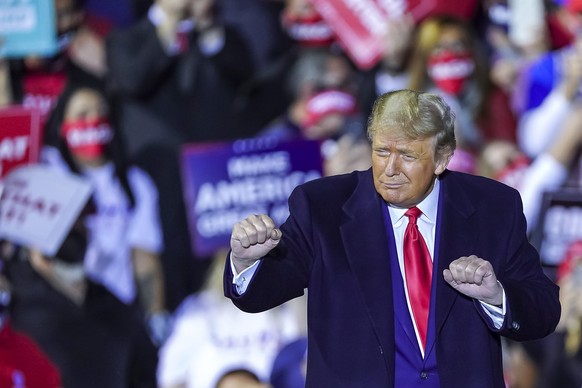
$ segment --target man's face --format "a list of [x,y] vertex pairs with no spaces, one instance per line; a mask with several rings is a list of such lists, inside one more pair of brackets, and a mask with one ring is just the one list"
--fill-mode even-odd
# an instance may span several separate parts
[[408,208],[417,205],[429,194],[433,186],[435,178],[444,171],[450,157],[435,158],[435,138],[430,138],[419,140],[410,140],[405,138],[399,129],[377,132],[372,140],[372,167],[375,188],[385,201],[397,207]]

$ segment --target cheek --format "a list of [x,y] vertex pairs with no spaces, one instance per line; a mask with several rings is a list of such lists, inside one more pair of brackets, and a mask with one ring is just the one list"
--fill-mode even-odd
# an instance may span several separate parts
[[424,186],[426,182],[430,181],[430,180],[434,175],[434,166],[430,167],[413,163],[402,163],[400,170],[401,174],[407,177],[408,181],[412,183],[412,185],[416,187],[420,186]]
[[385,170],[386,164],[386,159],[375,155],[376,154],[372,154],[372,168],[375,174],[376,175],[383,172]]

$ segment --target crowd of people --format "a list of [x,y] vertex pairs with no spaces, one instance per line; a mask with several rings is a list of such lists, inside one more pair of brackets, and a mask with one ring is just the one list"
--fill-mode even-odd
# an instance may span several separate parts
[[[540,236],[546,226],[546,194],[566,190],[582,195],[582,0],[541,0],[532,2],[541,12],[519,15],[524,9],[507,0],[466,0],[461,7],[448,0],[427,1],[432,8],[418,18],[406,13],[386,20],[383,54],[373,68],[359,68],[339,36],[311,0],[54,0],[59,51],[51,57],[0,58],[0,106],[21,105],[41,111],[44,130],[41,164],[89,179],[96,191],[55,257],[46,257],[35,248],[1,241],[0,348],[12,330],[24,334],[41,361],[37,371],[11,364],[11,375],[0,376],[13,384],[27,378],[33,388],[34,374],[45,374],[55,387],[296,387],[304,386],[307,328],[305,295],[267,312],[251,315],[240,312],[223,294],[221,279],[226,251],[200,257],[192,251],[181,170],[181,149],[187,144],[265,137],[286,141],[301,139],[320,141],[325,177],[371,168],[372,151],[367,132],[374,100],[390,91],[407,89],[438,94],[454,110],[456,145],[447,169],[495,179],[520,191],[529,237]],[[556,332],[541,340],[519,343],[504,339],[504,378],[508,388],[582,387],[582,298],[582,230],[575,231],[556,262],[541,258],[548,276],[561,286],[562,316]]]

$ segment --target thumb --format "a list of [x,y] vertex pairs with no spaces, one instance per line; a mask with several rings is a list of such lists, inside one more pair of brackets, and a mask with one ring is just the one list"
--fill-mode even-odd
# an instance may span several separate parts
[[280,241],[282,236],[282,232],[281,231],[277,229],[273,229],[270,234],[268,239],[265,241],[264,246],[268,248],[269,250],[274,248],[278,245]]
[[281,233],[280,229],[273,229],[271,232],[270,238],[278,243],[282,236],[282,231]]
[[277,246],[281,240],[282,234],[282,232],[278,229],[274,229],[271,231],[270,238],[266,241],[267,245],[271,249]]

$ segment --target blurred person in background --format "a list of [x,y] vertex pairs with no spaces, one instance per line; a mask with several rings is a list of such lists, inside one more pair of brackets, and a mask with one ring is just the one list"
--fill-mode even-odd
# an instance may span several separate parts
[[506,0],[485,0],[482,4],[485,21],[482,37],[489,47],[490,53],[490,59],[494,62],[498,60],[514,60],[517,66],[522,61],[534,60],[552,48],[551,28],[548,21],[550,14],[548,8],[543,0],[536,0],[529,3],[532,12],[528,14],[519,14],[525,10],[517,3]]
[[[481,157],[483,169],[479,169],[478,173],[495,178],[517,189],[521,194],[526,218],[528,235],[532,238],[544,227],[539,220],[543,217],[543,195],[567,188],[581,191],[579,172],[580,154],[582,147],[582,111],[579,107],[570,112],[561,127],[557,129],[557,135],[543,152],[532,160],[512,142],[491,142],[484,147]],[[572,372],[561,369],[569,365],[568,357],[562,352],[563,335],[559,329],[557,332],[540,341],[532,341],[522,344],[508,343],[508,375],[512,384],[519,387],[543,387],[566,386],[554,380],[560,376],[565,377]],[[570,232],[574,235],[581,234],[575,229],[577,224],[572,224]],[[544,268],[549,274],[554,273],[552,266]],[[561,290],[561,298],[572,293]],[[563,312],[567,311],[565,306]]]
[[291,96],[292,100],[285,114],[275,120],[260,132],[257,136],[268,136],[283,140],[305,139],[321,141],[325,175],[334,175],[339,173],[350,172],[356,169],[366,169],[371,165],[369,144],[365,136],[365,120],[357,100],[357,81],[356,74],[350,62],[343,53],[337,52],[330,48],[304,48],[299,54],[287,77],[286,90]]
[[[267,42],[273,46],[268,52],[268,62],[265,57],[265,52],[257,64],[257,71],[251,80],[245,83],[241,89],[241,94],[237,97],[236,108],[237,112],[229,125],[233,128],[240,128],[244,133],[255,135],[287,111],[294,98],[293,93],[288,93],[288,76],[299,57],[308,49],[325,50],[337,47],[335,34],[310,0],[229,0],[221,2],[226,21],[237,18],[236,24],[246,35],[251,46],[261,46],[263,51]],[[247,5],[248,1],[252,3],[259,2],[262,8],[269,10],[268,16],[273,18],[273,12],[278,11],[275,16],[276,24],[270,24],[253,22],[246,26],[241,25],[244,21],[237,15],[231,15],[238,8],[253,9]],[[270,37],[258,36],[259,29]],[[265,32],[267,25],[270,30]]]
[[39,109],[44,118],[50,112],[67,81],[74,82],[92,82],[103,79],[106,70],[104,42],[104,32],[99,32],[88,23],[84,6],[84,0],[55,0],[55,19],[57,38],[57,51],[51,57],[44,57],[32,55],[19,59],[4,60],[0,61],[0,106],[19,103],[26,107]]
[[[504,100],[514,114],[515,127],[522,112],[520,92],[524,77],[532,63],[551,49],[551,29],[549,25],[549,16],[543,0],[535,0],[524,6],[522,2],[509,2],[505,0],[488,0],[482,3],[483,11],[483,25],[481,31],[481,37],[487,49],[489,67],[488,74],[495,91],[493,95],[496,99]],[[512,131],[498,132],[493,140],[517,143],[517,130]],[[530,8],[529,14],[525,8]]]
[[10,314],[14,329],[22,332],[34,340],[60,372],[63,387],[104,388],[155,387],[155,368],[157,361],[156,349],[151,342],[143,324],[142,318],[105,288],[85,275],[83,262],[87,246],[86,230],[83,220],[91,211],[91,205],[88,205],[70,231],[54,256],[46,256],[32,246],[11,245],[11,253],[6,256],[6,274],[12,285],[12,300]]
[[303,336],[290,342],[282,347],[275,358],[272,368],[270,378],[270,383],[273,388],[298,388],[305,387],[307,363],[307,336]]
[[254,69],[248,46],[238,31],[223,23],[214,0],[156,0],[149,9],[147,15],[129,27],[110,34],[106,42],[108,66],[108,81],[116,97],[116,104],[121,107],[120,133],[124,137],[129,158],[150,175],[159,193],[159,202],[165,249],[162,253],[163,270],[172,281],[166,283],[167,306],[171,311],[188,295],[200,287],[210,262],[209,258],[196,257],[192,251],[183,196],[180,168],[181,147],[192,142],[213,141],[235,138],[242,134],[233,132],[225,125],[234,111],[233,105],[239,87],[252,76]]
[[258,73],[268,69],[290,50],[294,43],[285,30],[282,14],[287,6],[285,1],[281,0],[218,0],[220,16],[224,22],[240,31],[248,45],[253,55],[253,62]]
[[529,236],[536,229],[541,213],[542,197],[545,192],[555,191],[574,182],[577,165],[580,161],[579,152],[582,148],[582,109],[579,108],[571,113],[559,130],[557,136],[543,153],[532,159],[514,143],[501,140],[486,142],[478,159],[476,173],[485,176],[498,180],[516,189],[520,192],[523,201],[524,211],[528,224],[527,229]]
[[[211,141],[237,138],[239,134],[231,133],[224,125],[233,109],[232,104],[241,85],[253,75],[254,67],[253,60],[248,50],[249,46],[240,33],[221,19],[220,3],[213,0],[157,0],[151,6],[146,16],[128,28],[114,32],[107,38],[107,47],[110,85],[118,95],[124,107],[125,124],[129,127],[124,129],[129,149],[133,152],[140,151],[146,141],[159,132],[184,142]],[[143,128],[133,128],[133,121],[143,117],[135,117],[138,113],[155,122]],[[149,133],[154,125],[162,126],[157,132]],[[149,136],[140,143],[140,137]]]
[[[11,288],[10,283],[4,274],[5,252],[0,252],[0,386],[7,387],[50,388],[58,388],[62,387],[59,371],[46,355],[30,337],[21,332],[14,330],[11,323],[10,314]],[[0,241],[0,251],[7,245],[4,241]]]
[[240,370],[236,370],[230,371],[224,374],[220,379],[214,388],[269,388],[270,385],[261,382],[259,378],[254,374],[247,370],[242,369]]
[[154,342],[160,346],[167,334],[169,316],[165,309],[164,278],[159,256],[163,247],[159,216],[157,191],[151,179],[140,168],[127,164],[119,135],[116,131],[115,118],[103,89],[82,84],[68,86],[62,94],[47,123],[42,160],[51,166],[80,175],[88,179],[94,187],[93,199],[96,209],[95,213],[87,217],[89,244],[84,263],[84,270],[88,277],[106,287],[122,302],[134,308],[148,325]]
[[283,28],[292,41],[293,41],[301,47],[329,47],[335,42],[336,38],[334,31],[324,19],[310,0],[283,0],[285,5],[281,15],[281,21]]
[[488,77],[482,44],[469,22],[452,16],[443,15],[427,18],[419,25],[413,45],[410,69],[410,82],[408,87],[414,90],[428,91],[442,95],[451,106],[457,116],[455,128],[458,144],[449,168],[470,173],[474,172],[476,156],[485,140],[511,137],[515,130],[516,120],[507,100],[497,98]]
[[222,20],[239,31],[247,43],[252,54],[255,70],[253,76],[242,85],[236,99],[235,108],[236,112],[227,125],[234,132],[244,137],[250,137],[255,134],[273,119],[285,111],[288,101],[282,94],[284,74],[296,47],[296,43],[288,35],[283,26],[282,15],[286,7],[285,1],[279,0],[220,0],[220,11]]
[[[225,259],[225,252],[221,250],[215,256],[211,270],[202,290],[186,298],[176,311],[172,333],[160,350],[160,359],[158,369],[158,383],[160,388],[194,387],[199,388],[230,387],[243,387],[231,381],[228,386],[226,380],[249,381],[263,387],[268,383],[272,364],[280,348],[289,342],[299,337],[301,328],[304,324],[291,304],[285,305],[273,310],[257,314],[247,314],[239,310],[227,299],[223,295],[222,281]],[[226,377],[229,373],[236,370],[243,373]]]
[[406,88],[410,81],[410,60],[416,27],[416,23],[410,14],[405,14],[398,18],[392,18],[387,21],[387,26],[384,39],[384,50],[381,59],[377,65],[370,70],[362,72],[362,82],[360,88],[360,99],[364,114],[369,115],[371,112],[374,100],[381,94],[391,91]]
[[582,239],[571,244],[558,271],[557,283],[560,287],[560,298],[562,306],[562,315],[555,333],[550,338],[546,345],[547,354],[545,358],[546,362],[539,368],[538,387],[578,388],[582,386],[582,263]]
[[520,83],[520,89],[515,91],[522,96],[523,111],[521,114],[518,126],[517,141],[520,148],[526,155],[532,159],[546,151],[559,134],[562,126],[572,112],[580,103],[580,89],[582,85],[582,38],[579,31],[582,26],[582,3],[572,0],[566,0],[560,10],[562,24],[571,37],[570,43],[556,50],[550,51],[531,64]]

